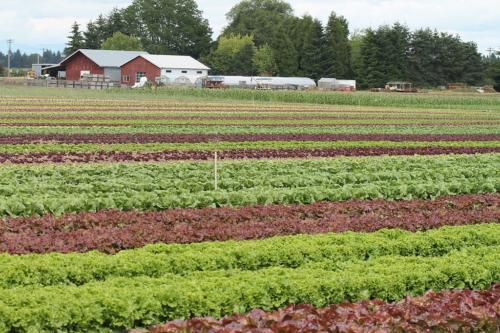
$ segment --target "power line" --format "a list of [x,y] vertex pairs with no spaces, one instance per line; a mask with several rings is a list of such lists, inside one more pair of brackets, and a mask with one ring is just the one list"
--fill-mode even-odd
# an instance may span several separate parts
[[8,55],[8,77],[10,77],[11,73],[11,57],[12,53],[11,49],[12,43],[15,41],[12,39],[8,39],[7,42],[9,46]]

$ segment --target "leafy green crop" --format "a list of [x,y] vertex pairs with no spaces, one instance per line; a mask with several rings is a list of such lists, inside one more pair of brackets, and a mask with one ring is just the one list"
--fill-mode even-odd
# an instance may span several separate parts
[[0,307],[0,331],[59,332],[110,332],[114,329],[127,329],[139,326],[143,327],[174,319],[209,316],[219,317],[237,312],[243,313],[255,308],[270,310],[289,304],[307,303],[320,306],[347,301],[375,298],[391,301],[400,299],[406,295],[420,295],[429,289],[438,290],[457,288],[486,288],[500,279],[500,249],[497,245],[451,252],[441,257],[417,257],[387,256],[361,261],[346,262],[336,271],[322,269],[332,264],[327,262],[310,267],[301,267],[296,269],[276,267],[255,271],[232,270],[207,272],[194,272],[184,276],[169,274],[159,277],[127,277],[113,278],[105,281],[89,283],[82,286],[60,285],[37,288],[32,286],[1,290]]
[[213,164],[206,162],[190,162],[170,164],[130,164],[55,166],[51,165],[35,166],[0,166],[0,216],[27,216],[50,213],[58,215],[67,212],[94,211],[113,208],[123,210],[160,210],[178,207],[191,207],[236,206],[278,203],[290,204],[320,201],[341,201],[351,199],[365,199],[386,198],[391,199],[434,198],[445,195],[461,194],[492,193],[500,191],[500,154],[477,155],[349,158],[294,160],[231,161],[222,163],[219,172],[219,189],[214,191],[213,174]]
[[197,271],[230,270],[230,269],[255,270],[276,266],[292,268],[327,263],[326,270],[339,270],[346,261],[361,261],[389,255],[412,256],[441,256],[450,252],[468,247],[489,246],[500,246],[500,225],[496,224],[443,228],[420,233],[414,233],[398,230],[385,230],[374,233],[352,233],[282,237],[253,241],[231,241],[220,243],[214,242],[185,245],[149,245],[142,249],[122,251],[115,255],[107,255],[96,252],[81,254],[51,254],[16,256],[4,254],[0,256],[0,288],[10,288],[20,286],[43,286],[65,284],[79,285],[121,276],[129,277],[142,276],[158,277],[170,273],[185,276]]
[[246,142],[220,142],[198,143],[137,143],[115,144],[66,144],[60,143],[4,144],[0,146],[0,153],[53,152],[95,152],[99,151],[114,152],[153,152],[177,150],[178,151],[192,151],[246,149],[317,149],[340,148],[369,148],[373,147],[396,148],[441,147],[476,147],[500,148],[500,141],[406,141],[402,142],[382,141],[248,141]]
[[452,126],[434,126],[430,125],[412,126],[393,125],[377,126],[364,125],[356,126],[281,126],[277,127],[255,126],[204,126],[198,125],[180,126],[157,126],[153,125],[149,126],[99,126],[86,127],[70,126],[0,126],[0,136],[32,134],[138,134],[142,133],[157,134],[306,134],[418,134],[500,134],[500,126],[484,125]]

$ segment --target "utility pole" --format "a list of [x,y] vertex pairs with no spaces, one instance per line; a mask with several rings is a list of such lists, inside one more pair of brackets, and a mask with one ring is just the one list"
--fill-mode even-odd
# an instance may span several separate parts
[[8,55],[8,77],[12,76],[11,75],[11,48],[13,41],[14,43],[13,39],[8,39],[7,42],[9,46]]

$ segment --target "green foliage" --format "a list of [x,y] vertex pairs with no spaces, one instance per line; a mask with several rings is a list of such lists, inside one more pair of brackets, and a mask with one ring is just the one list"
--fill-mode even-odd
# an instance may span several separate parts
[[358,49],[353,55],[352,60],[359,83],[362,88],[383,87],[388,81],[401,80],[409,80],[421,87],[443,86],[453,82],[461,82],[469,84],[480,84],[483,80],[484,70],[481,62],[481,58],[474,43],[464,42],[457,36],[426,29],[422,29],[411,33],[406,26],[397,23],[392,26],[382,26],[375,30],[369,29],[364,32],[361,38],[356,35],[351,44]]
[[440,85],[444,86],[450,83],[457,82],[461,82],[469,84],[478,84],[482,82],[483,78],[483,70],[481,62],[481,58],[474,43],[465,43],[461,41],[459,37],[444,33],[440,33],[427,29],[422,29],[414,32],[410,41],[410,51],[408,55],[408,65],[409,75],[416,84],[422,86],[436,86]]
[[500,127],[495,125],[489,126],[450,126],[446,127],[440,126],[400,126],[402,125],[368,126],[364,125],[360,126],[285,126],[277,127],[255,126],[196,125],[158,126],[151,125],[143,126],[104,126],[74,127],[56,126],[0,126],[0,135],[43,134],[142,134],[146,133],[151,134],[251,134],[366,134],[408,134],[431,135],[440,134],[471,135],[483,134],[488,135],[500,135]]
[[125,20],[129,25],[130,34],[139,37],[146,51],[155,54],[170,54],[189,55],[196,58],[208,53],[210,48],[212,32],[210,28],[207,20],[202,17],[202,14],[194,0],[134,0],[132,4],[124,10],[124,14]]
[[[229,23],[222,35],[240,34],[238,35],[252,35],[257,46],[259,47],[266,44],[270,45],[274,45],[275,32],[276,28],[282,24],[287,20],[293,18],[293,10],[289,3],[281,0],[243,0],[236,5],[226,14]],[[286,34],[278,37],[283,38]]]
[[67,46],[64,51],[66,55],[69,55],[85,46],[85,42],[79,25],[76,20],[72,26],[70,35],[68,37],[68,41]]
[[329,17],[325,33],[323,58],[324,76],[333,78],[344,79],[350,78],[352,74],[351,63],[351,44],[349,40],[349,29],[347,20],[342,16],[337,16],[333,11]]
[[178,151],[206,151],[242,149],[322,149],[371,148],[375,147],[392,148],[444,147],[491,147],[500,148],[500,141],[438,141],[434,142],[416,141],[405,141],[401,142],[387,141],[245,141],[243,142],[172,143],[140,143],[106,144],[89,143],[81,144],[55,144],[51,143],[43,144],[2,144],[0,147],[0,153],[18,154],[23,153],[76,152],[153,152]]
[[298,57],[298,75],[311,78],[317,81],[323,76],[322,60],[323,54],[323,28],[320,21],[309,16],[305,16],[298,20],[294,25],[293,38]]
[[492,85],[497,92],[500,92],[500,52],[496,55],[493,54],[484,60],[486,70],[486,74],[485,74],[487,82],[487,83]]
[[233,34],[244,35],[252,35],[256,46],[261,47],[267,44],[272,48],[277,69],[277,74],[281,76],[292,76],[296,74],[298,69],[298,53],[294,46],[293,39],[288,35],[294,21],[293,10],[289,4],[280,0],[246,0],[239,3],[231,9],[227,16],[229,23],[222,35],[229,36]]
[[212,70],[215,74],[236,75],[254,75],[255,71],[253,62],[256,51],[252,36],[231,35],[226,37],[222,35],[219,39],[217,48],[211,52],[207,59]]
[[386,198],[391,199],[434,198],[445,195],[485,193],[494,193],[500,190],[500,156],[496,154],[439,156],[345,158],[308,160],[252,161],[224,162],[219,175],[219,191],[213,189],[213,165],[209,162],[165,164],[127,164],[60,166],[0,166],[0,216],[27,216],[50,213],[58,215],[67,212],[92,211],[108,209],[133,210],[160,210],[178,207],[242,206],[246,205],[280,203],[286,204],[307,203],[318,201],[340,201],[352,199],[367,199]]
[[471,226],[449,227],[423,232],[414,233],[400,230],[384,230],[372,233],[358,233],[350,232],[335,234],[286,236],[254,241],[239,241],[211,242],[185,245],[173,244],[164,244],[150,245],[140,249],[122,251],[115,255],[106,255],[95,251],[82,254],[37,254],[21,256],[0,254],[0,262],[2,269],[0,276],[0,289],[31,286],[75,285],[79,286],[88,283],[107,280],[116,277],[136,277],[140,276],[155,277],[171,274],[186,276],[199,271],[220,271],[234,269],[252,271],[273,267],[293,268],[326,266],[325,270],[334,270],[349,262],[360,262],[388,256],[415,257],[437,257],[468,248],[500,245],[500,224],[485,224]]
[[409,29],[397,23],[391,27],[387,26],[380,27],[376,30],[370,29],[366,30],[360,51],[361,55],[360,82],[360,86],[365,88],[380,87],[384,87],[388,81],[397,80],[408,80],[406,51],[407,53],[409,38]]
[[165,274],[156,276],[120,277],[85,284],[81,286],[67,285],[55,285],[47,287],[19,287],[1,290],[0,311],[0,329],[7,331],[36,331],[107,332],[148,326],[168,320],[196,317],[212,316],[217,318],[237,312],[243,313],[255,308],[270,310],[290,304],[308,303],[319,307],[342,302],[376,298],[388,301],[398,300],[407,295],[420,295],[429,289],[438,290],[457,288],[486,288],[500,279],[500,254],[498,245],[473,248],[468,248],[437,257],[419,257],[392,255],[338,263],[328,260],[297,268],[272,267],[255,271],[236,270],[192,272],[186,275]]
[[101,46],[101,49],[106,50],[114,50],[135,51],[142,51],[143,47],[139,39],[132,36],[128,36],[120,32],[115,32],[113,36],[105,40]]
[[256,49],[253,59],[253,64],[256,71],[258,75],[268,76],[272,76],[276,74],[278,70],[273,50],[268,44],[264,44],[264,45]]

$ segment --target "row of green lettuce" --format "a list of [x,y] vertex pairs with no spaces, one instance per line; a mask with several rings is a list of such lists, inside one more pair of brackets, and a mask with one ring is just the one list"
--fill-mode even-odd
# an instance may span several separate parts
[[500,141],[403,141],[399,142],[389,141],[255,141],[233,142],[216,141],[212,142],[190,143],[134,143],[112,144],[89,144],[85,143],[77,144],[52,143],[22,144],[4,144],[0,145],[0,153],[11,153],[16,154],[30,152],[42,153],[61,152],[150,152],[173,151],[208,151],[225,150],[248,149],[335,149],[368,148],[378,147],[385,148],[425,148],[429,147],[452,148],[460,147],[475,148],[500,148]]
[[319,307],[341,302],[375,298],[391,301],[399,300],[407,295],[420,295],[431,289],[436,290],[459,288],[486,288],[500,280],[500,246],[483,246],[454,251],[439,257],[408,257],[396,255],[384,256],[366,260],[345,262],[337,270],[330,270],[331,261],[318,262],[297,268],[273,267],[255,271],[232,270],[192,272],[183,276],[168,274],[158,277],[141,276],[133,277],[117,277],[78,286],[64,284],[45,287],[28,286],[1,290],[0,307],[0,332],[109,332],[137,327],[144,327],[170,320],[209,316],[217,318],[237,312],[244,313],[255,308],[271,310],[291,304],[309,303]]
[[419,257],[439,257],[468,247],[491,246],[500,246],[500,224],[484,224],[479,225],[456,227],[447,227],[430,231],[413,233],[399,230],[384,230],[373,233],[352,233],[290,236],[253,241],[240,241],[212,242],[186,245],[170,244],[149,245],[140,249],[122,251],[115,255],[108,255],[97,252],[62,254],[57,253],[16,256],[5,254],[0,254],[0,288],[14,288],[23,286],[78,285],[107,280],[116,277],[128,277],[145,276],[156,278],[168,274],[188,276],[195,272],[227,270],[233,269],[254,271],[272,267],[296,268],[313,265],[327,264],[322,268],[331,271],[339,271],[352,262],[364,261],[384,256]]
[[51,213],[56,215],[68,212],[95,211],[106,209],[133,210],[160,210],[172,208],[234,206],[258,204],[283,204],[310,203],[318,201],[340,201],[352,199],[373,199],[380,198],[393,199],[434,198],[446,195],[488,193],[494,193],[500,191],[500,154],[480,154],[474,155],[413,156],[409,157],[369,157],[321,159],[227,161],[218,165],[218,190],[214,184],[214,164],[209,162],[114,164],[11,166],[0,166],[0,216],[27,216]]
[[200,126],[196,125],[182,126],[139,126],[135,125],[127,126],[95,126],[81,127],[76,124],[72,126],[0,126],[0,136],[23,135],[52,134],[165,134],[217,134],[221,135],[226,134],[399,134],[432,135],[444,134],[459,135],[470,135],[487,134],[500,135],[500,126],[494,125],[441,126],[435,126],[423,125],[415,126],[393,125],[375,126],[371,125],[347,126],[246,126]]
[[322,117],[326,118],[379,119],[396,119],[405,118],[442,119],[440,120],[453,119],[490,120],[500,120],[500,114],[496,111],[475,111],[475,112],[459,110],[445,111],[430,111],[417,109],[381,110],[376,112],[352,109],[338,110],[334,109],[321,111],[291,110],[284,111],[262,110],[257,109],[253,110],[241,111],[237,109],[232,110],[216,109],[204,111],[182,110],[153,110],[149,111],[146,106],[141,110],[127,111],[112,107],[101,110],[78,110],[78,108],[71,110],[45,109],[43,108],[33,111],[28,108],[17,111],[12,111],[8,108],[0,114],[0,119],[21,119],[26,118],[49,119],[53,118],[62,119],[68,119],[77,118],[81,119],[108,118],[127,118],[131,117],[143,119],[148,117],[177,118],[211,118],[216,117],[221,119],[237,117],[238,118],[264,118],[287,117],[304,119]]
[[133,125],[137,126],[144,125],[211,125],[238,125],[242,126],[246,125],[263,126],[289,125],[300,126],[315,125],[319,126],[368,125],[432,125],[436,124],[455,125],[475,125],[479,124],[490,125],[500,125],[500,120],[474,119],[313,119],[282,119],[278,120],[274,119],[126,119],[59,119],[22,118],[18,119],[0,119],[0,123],[7,125],[11,124],[31,125],[50,125],[55,126],[59,124],[67,124],[75,126],[98,125],[104,126],[109,125]]

